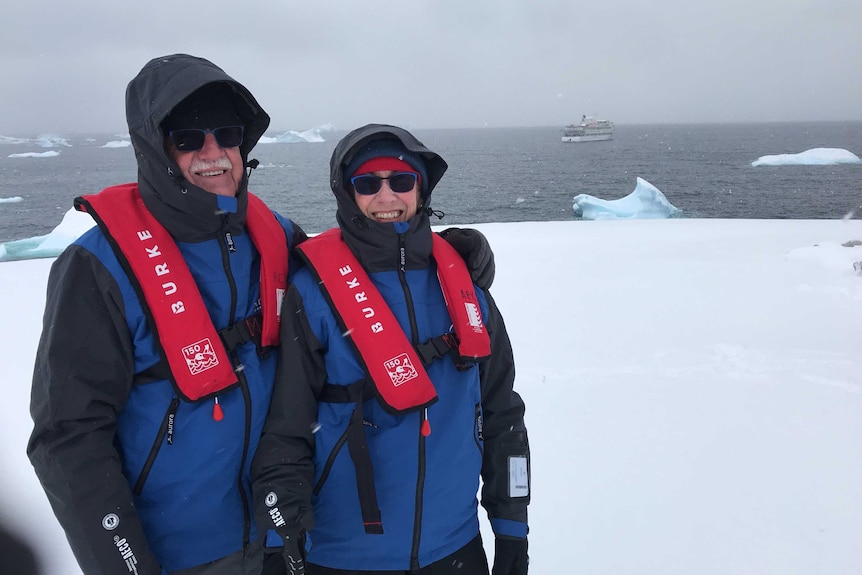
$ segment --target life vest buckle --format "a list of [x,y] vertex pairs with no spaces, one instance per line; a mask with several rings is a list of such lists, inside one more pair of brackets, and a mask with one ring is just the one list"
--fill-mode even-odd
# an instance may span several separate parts
[[229,354],[242,345],[250,341],[254,341],[259,357],[265,357],[269,351],[262,348],[262,315],[258,313],[236,323],[231,327],[220,330],[219,333]]
[[444,357],[449,354],[454,350],[457,351],[457,337],[446,337],[449,336],[454,336],[454,333],[448,333],[430,339],[424,342],[414,346],[414,347],[424,367],[436,360]]
[[460,340],[455,332],[449,332],[439,336],[435,337],[415,346],[414,347],[423,365],[426,366],[438,359],[451,355],[456,367],[459,371],[467,371],[472,365],[461,357],[459,350]]

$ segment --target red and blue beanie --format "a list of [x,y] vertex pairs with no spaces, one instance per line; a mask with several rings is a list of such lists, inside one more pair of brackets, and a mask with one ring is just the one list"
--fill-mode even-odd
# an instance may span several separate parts
[[399,140],[393,139],[378,139],[362,144],[348,164],[344,172],[346,188],[350,178],[357,175],[379,171],[413,171],[419,175],[420,188],[424,196],[427,186],[427,174],[425,164],[421,156],[405,149]]

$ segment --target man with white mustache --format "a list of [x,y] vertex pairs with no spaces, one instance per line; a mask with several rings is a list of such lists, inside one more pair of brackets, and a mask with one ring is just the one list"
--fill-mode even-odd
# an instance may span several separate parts
[[[246,88],[208,60],[179,53],[151,60],[129,84],[126,93],[126,116],[138,166],[138,180],[75,199],[76,208],[91,214],[98,224],[68,247],[52,266],[32,386],[31,410],[34,426],[27,452],[84,575],[135,573],[139,575],[259,575],[263,564],[262,537],[255,523],[251,495],[250,467],[263,427],[275,381],[281,305],[289,273],[298,268],[289,253],[307,236],[297,224],[274,212],[248,190],[248,177],[257,162],[248,156],[269,125],[270,118]],[[493,261],[480,236],[467,232],[455,236],[472,256],[472,268],[492,279]]]

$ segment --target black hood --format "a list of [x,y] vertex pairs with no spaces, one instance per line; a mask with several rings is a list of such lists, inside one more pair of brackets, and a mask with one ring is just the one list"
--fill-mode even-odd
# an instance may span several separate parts
[[[349,133],[340,141],[333,152],[330,163],[330,185],[338,203],[336,218],[341,229],[343,238],[365,269],[372,272],[396,269],[400,266],[400,243],[403,239],[405,247],[405,269],[418,269],[427,267],[431,252],[431,233],[429,217],[431,192],[442,177],[448,166],[441,156],[433,152],[406,130],[395,126],[380,124],[368,124]],[[353,194],[346,181],[345,169],[367,143],[379,139],[395,139],[408,151],[420,156],[424,162],[428,181],[428,186],[424,188],[417,212],[408,222],[408,231],[399,234],[394,223],[379,223],[367,217],[360,211],[353,198]]]
[[136,155],[140,193],[147,207],[175,238],[181,241],[203,241],[226,229],[234,233],[240,232],[245,222],[247,203],[247,175],[243,177],[237,193],[237,212],[226,217],[218,202],[219,197],[187,182],[176,164],[165,149],[161,123],[179,103],[201,87],[214,83],[222,83],[232,88],[236,98],[236,108],[245,125],[245,135],[240,151],[243,163],[247,163],[249,154],[269,125],[270,118],[246,88],[208,60],[184,54],[176,54],[151,60],[129,84],[126,91],[126,113],[130,136]]

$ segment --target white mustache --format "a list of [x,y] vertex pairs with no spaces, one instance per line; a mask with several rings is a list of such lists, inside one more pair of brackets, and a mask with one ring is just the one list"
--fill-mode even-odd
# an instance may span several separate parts
[[206,171],[210,171],[223,169],[229,171],[233,168],[232,163],[228,157],[223,157],[213,161],[207,161],[195,160],[192,164],[189,171],[193,173],[197,173]]

